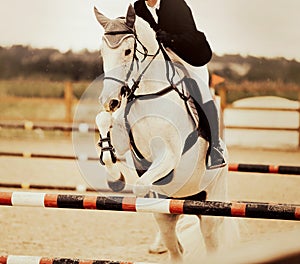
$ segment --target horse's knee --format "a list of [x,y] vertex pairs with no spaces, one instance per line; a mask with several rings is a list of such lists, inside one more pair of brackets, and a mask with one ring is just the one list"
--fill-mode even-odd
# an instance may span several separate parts
[[155,218],[159,225],[168,225],[166,226],[171,225],[176,225],[176,223],[179,217],[179,215],[172,214],[168,214],[158,213],[156,215],[155,213]]
[[177,237],[176,230],[176,224],[179,217],[179,215],[161,214],[156,214],[155,217],[159,227],[162,241],[167,248],[170,254],[171,259],[175,260],[176,259],[181,259],[183,250],[183,248],[179,241]]

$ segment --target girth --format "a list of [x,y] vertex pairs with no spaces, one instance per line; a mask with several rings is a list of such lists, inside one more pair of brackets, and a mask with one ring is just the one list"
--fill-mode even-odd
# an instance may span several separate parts
[[[125,125],[129,136],[132,156],[137,173],[141,177],[149,168],[152,164],[152,162],[148,161],[141,153],[136,145],[132,131],[128,120],[128,116],[131,108],[133,104],[136,100],[150,100],[164,95],[172,91],[179,92],[176,87],[170,86],[156,93],[151,94],[139,95],[134,95],[134,97],[130,98],[130,103],[127,103],[124,113]],[[197,140],[199,136],[198,129],[196,129],[190,133],[186,139],[182,153],[183,156],[187,151],[193,147]],[[162,178],[154,182],[153,185],[164,185],[169,183],[172,181],[174,174],[174,168],[172,171]],[[183,99],[187,99],[182,97],[181,97]]]

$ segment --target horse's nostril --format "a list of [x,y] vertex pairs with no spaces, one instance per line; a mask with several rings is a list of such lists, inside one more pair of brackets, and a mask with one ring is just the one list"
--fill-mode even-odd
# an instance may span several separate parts
[[110,110],[112,111],[119,106],[119,101],[115,99],[114,99],[110,101],[109,106]]

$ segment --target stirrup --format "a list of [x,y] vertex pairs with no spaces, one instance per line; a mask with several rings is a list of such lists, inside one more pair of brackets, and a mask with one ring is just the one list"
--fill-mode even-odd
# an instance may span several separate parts
[[221,168],[226,166],[227,164],[227,163],[224,158],[222,151],[222,149],[218,147],[212,147],[211,151],[210,152],[209,159],[210,157],[209,163],[211,164],[207,164],[206,168],[209,170]]
[[206,166],[207,170],[211,170],[225,167],[227,164],[224,159],[223,159],[222,163],[214,165],[208,165]]

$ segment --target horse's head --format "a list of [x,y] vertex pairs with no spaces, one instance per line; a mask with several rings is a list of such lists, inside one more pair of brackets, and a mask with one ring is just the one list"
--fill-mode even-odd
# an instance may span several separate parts
[[101,54],[103,58],[103,64],[105,76],[102,94],[99,99],[105,110],[112,112],[116,110],[120,106],[122,95],[128,86],[127,87],[127,82],[131,76],[132,72],[132,68],[134,61],[136,40],[135,39],[134,25],[136,17],[134,9],[130,4],[125,18],[110,19],[99,12],[96,8],[94,9],[97,20],[101,24],[105,31],[103,38],[101,50]]

